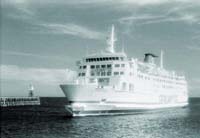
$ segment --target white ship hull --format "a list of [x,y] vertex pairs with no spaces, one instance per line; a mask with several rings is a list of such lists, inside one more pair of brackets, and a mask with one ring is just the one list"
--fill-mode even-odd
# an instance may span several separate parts
[[156,94],[149,92],[142,92],[136,91],[132,92],[122,91],[117,91],[112,88],[98,88],[97,89],[95,85],[87,85],[68,84],[64,85],[60,85],[60,86],[68,100],[68,104],[65,106],[69,116],[79,116],[98,115],[102,115],[125,114],[130,114],[139,112],[144,111],[156,109],[176,107],[183,107],[188,105],[188,99],[187,95],[170,94],[170,93],[163,95],[163,93],[156,93]]
[[160,60],[160,66],[157,66],[154,61],[158,56],[152,53],[145,53],[144,61],[141,61],[136,58],[128,58],[124,51],[120,52],[116,52],[114,44],[116,40],[114,30],[114,26],[112,26],[110,38],[108,41],[108,46],[105,51],[103,51],[87,55],[80,60],[76,62],[77,68],[77,77],[73,80],[73,84],[69,84],[61,85],[60,86],[68,100],[68,105],[65,106],[70,116],[100,115],[115,114],[128,114],[136,112],[156,109],[176,107],[185,107],[188,103],[188,89],[187,82],[184,75],[180,75],[173,71],[169,71],[164,68],[163,63],[163,51],[161,51]]

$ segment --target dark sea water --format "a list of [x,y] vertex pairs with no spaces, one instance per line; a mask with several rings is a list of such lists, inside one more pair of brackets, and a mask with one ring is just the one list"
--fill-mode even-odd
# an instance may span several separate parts
[[63,106],[66,102],[64,98],[41,98],[42,106],[19,107],[15,108],[1,108],[1,137],[4,138],[10,137],[11,138],[200,138],[200,98],[196,98],[190,99],[190,105],[185,108],[177,108],[169,109],[161,111],[154,111],[145,113],[130,115],[103,116],[89,117],[67,118],[65,115],[65,111]]

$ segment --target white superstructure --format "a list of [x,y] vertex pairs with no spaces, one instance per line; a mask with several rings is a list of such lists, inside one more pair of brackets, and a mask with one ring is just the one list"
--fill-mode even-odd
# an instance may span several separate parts
[[157,66],[153,60],[158,57],[151,53],[146,53],[145,56],[144,61],[140,61],[135,58],[128,58],[125,52],[115,52],[115,43],[116,39],[114,33],[114,26],[112,26],[111,34],[110,39],[108,42],[108,46],[104,52],[95,53],[86,56],[81,60],[77,62],[78,70],[78,75],[76,80],[70,84],[66,84],[60,85],[62,89],[68,100],[68,105],[65,106],[70,116],[98,115],[105,114],[122,114],[131,113],[135,111],[138,111],[150,109],[164,108],[181,106],[186,106],[188,103],[188,96],[187,83],[184,75],[178,75],[173,71],[168,71],[164,68],[163,63],[163,51],[161,51],[160,60],[160,66]]

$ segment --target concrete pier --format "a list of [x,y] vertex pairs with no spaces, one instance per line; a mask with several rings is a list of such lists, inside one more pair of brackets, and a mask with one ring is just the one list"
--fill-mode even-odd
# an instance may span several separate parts
[[15,106],[19,106],[34,105],[40,105],[40,97],[0,97],[0,106],[2,107]]

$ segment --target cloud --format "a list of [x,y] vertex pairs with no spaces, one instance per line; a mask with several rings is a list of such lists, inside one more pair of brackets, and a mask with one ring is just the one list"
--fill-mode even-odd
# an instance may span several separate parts
[[28,2],[30,0],[2,0],[1,3],[2,1],[2,5],[9,5],[20,4],[24,4]]
[[143,5],[150,4],[158,4],[162,3],[169,2],[169,0],[139,0],[141,1],[135,0],[123,0],[125,1],[117,0],[70,0],[72,1],[68,0],[69,1],[63,0],[58,0],[60,1],[52,0],[42,0],[44,1],[38,0],[3,0],[3,4],[21,4],[34,3],[38,3],[42,4],[44,3],[48,4],[52,3],[73,5],[80,5],[81,3],[81,5],[85,4],[83,5],[99,4],[105,4],[116,3],[114,2],[119,3],[130,3]]
[[170,1],[168,0],[124,0],[122,3],[136,4],[141,5],[153,5],[162,4]]
[[37,11],[33,8],[28,3],[33,1],[26,2],[28,1],[18,0],[14,0],[14,1],[8,1],[8,3],[10,2],[10,4],[12,3],[16,11],[15,13],[9,13],[8,16],[15,19],[18,19],[27,23],[33,26],[34,30],[31,30],[31,33],[47,34],[51,34],[58,35],[56,34],[69,35],[76,36],[87,39],[97,39],[95,40],[103,39],[106,37],[104,33],[96,31],[84,26],[73,23],[68,23],[64,24],[46,21],[45,21],[38,17]]
[[0,51],[2,55],[6,55],[17,56],[30,57],[44,59],[49,59],[47,60],[52,59],[50,60],[55,59],[53,60],[67,61],[65,60],[72,61],[73,60],[72,57],[63,56],[65,57],[58,55],[60,56],[53,56],[41,55],[33,53],[22,52],[12,51],[2,50]]
[[133,15],[125,17],[120,18],[117,20],[121,23],[124,23],[132,21],[137,21],[152,20],[159,19],[165,17],[163,16],[159,16],[147,14],[142,14],[144,15]]
[[200,46],[196,46],[195,44],[195,46],[193,45],[191,46],[187,46],[186,48],[193,51],[200,51]]
[[[150,5],[149,4],[148,9],[144,8],[136,8],[136,10],[128,11],[131,12],[131,15],[119,18],[118,22],[119,21],[122,24],[126,24],[130,26],[130,24],[136,24],[140,25],[155,24],[169,22],[180,22],[188,24],[198,24],[200,21],[200,5],[200,1],[192,0],[166,0],[162,1],[158,0],[153,1],[145,0],[144,1],[140,1],[137,3],[143,3],[144,5],[149,3],[150,4],[155,4],[155,3],[159,4],[163,4],[164,5],[156,6]],[[128,9],[133,9],[132,5],[131,4],[126,7]],[[133,4],[135,2],[137,2],[133,0]]]
[[[196,32],[194,32],[194,34],[192,38],[193,41],[196,40],[199,42],[200,38],[200,34],[199,30],[196,30]],[[200,24],[200,23],[199,22],[199,24]]]
[[[123,25],[124,30],[124,34],[131,35],[132,35],[132,29],[133,31],[136,27],[143,26],[147,26],[151,24],[154,24],[163,25],[167,23],[174,23],[183,25],[187,28],[189,27],[193,27],[193,25],[197,25],[198,27],[200,20],[200,12],[199,8],[200,6],[198,5],[188,4],[190,5],[184,4],[175,4],[171,5],[167,5],[162,7],[154,7],[154,9],[150,8],[147,11],[146,8],[144,12],[143,8],[137,8],[137,10],[129,11],[130,12],[128,16],[121,17],[118,19],[116,20],[122,25]],[[194,39],[198,39],[200,35],[196,35]]]
[[196,35],[191,38],[194,40],[197,39],[195,40],[200,40],[200,35]]
[[89,28],[78,25],[71,23],[64,24],[54,23],[42,23],[37,25],[44,27],[43,29],[47,29],[42,33],[46,33],[61,34],[65,34],[75,36],[82,37],[80,38],[94,39],[98,40],[99,39],[103,39],[107,36],[104,35],[104,33],[99,32],[89,29]]
[[[170,3],[177,3],[175,2],[184,3],[193,3],[198,4],[198,3],[200,4],[199,0],[122,0],[124,1],[120,0],[74,0],[68,1],[62,0],[58,1],[60,2],[56,1],[58,3],[63,3],[71,5],[78,5],[83,6],[88,5],[92,5],[97,4],[95,5],[102,4],[106,5],[117,4],[129,4],[142,6],[149,5],[154,5]],[[55,3],[55,1],[50,0],[46,0],[47,3],[52,2],[50,3]]]
[[[194,4],[200,4],[200,1],[198,0],[70,0],[72,1],[67,1],[66,4],[70,4],[83,6],[88,5],[92,5],[96,4],[96,5],[100,4],[103,5],[101,4],[108,5],[121,5],[121,4],[134,6],[138,5],[136,6],[141,6],[158,5],[170,3],[180,3],[191,4],[189,3]],[[61,0],[60,2],[65,2]]]
[[152,24],[162,23],[169,22],[181,22],[189,24],[198,24],[200,21],[200,14],[197,12],[190,11],[189,9],[187,10],[185,9],[190,8],[192,8],[191,5],[183,8],[174,8],[167,10],[161,10],[160,13],[158,11],[155,15],[155,13],[151,13],[151,11],[147,14],[145,14],[141,11],[140,10],[137,14],[135,13],[132,15],[124,17],[122,17],[118,19],[118,22],[122,24],[129,24],[130,26],[130,22],[132,24],[135,24],[133,23],[141,25]]
[[195,15],[186,14],[185,15],[177,16],[178,17],[173,16],[175,17],[171,16],[172,17],[168,16],[164,17],[165,18],[160,18],[153,20],[148,21],[141,23],[142,25],[149,24],[153,24],[167,22],[182,22],[186,23],[191,24],[198,22],[199,19],[194,16]]
[[5,5],[31,5],[35,4],[37,6],[38,4],[42,5],[57,4],[64,5],[62,4],[69,5],[75,5],[81,7],[87,6],[88,7],[94,5],[114,5],[121,5],[138,6],[146,6],[153,5],[168,4],[172,3],[187,4],[200,4],[200,1],[198,0],[66,0],[68,1],[64,0],[2,0],[2,4]]
[[72,81],[75,77],[76,76],[76,72],[68,69],[56,69],[38,68],[23,68],[18,66],[12,65],[0,65],[1,76],[1,80],[21,81],[36,82],[43,84],[57,84],[64,83]]

